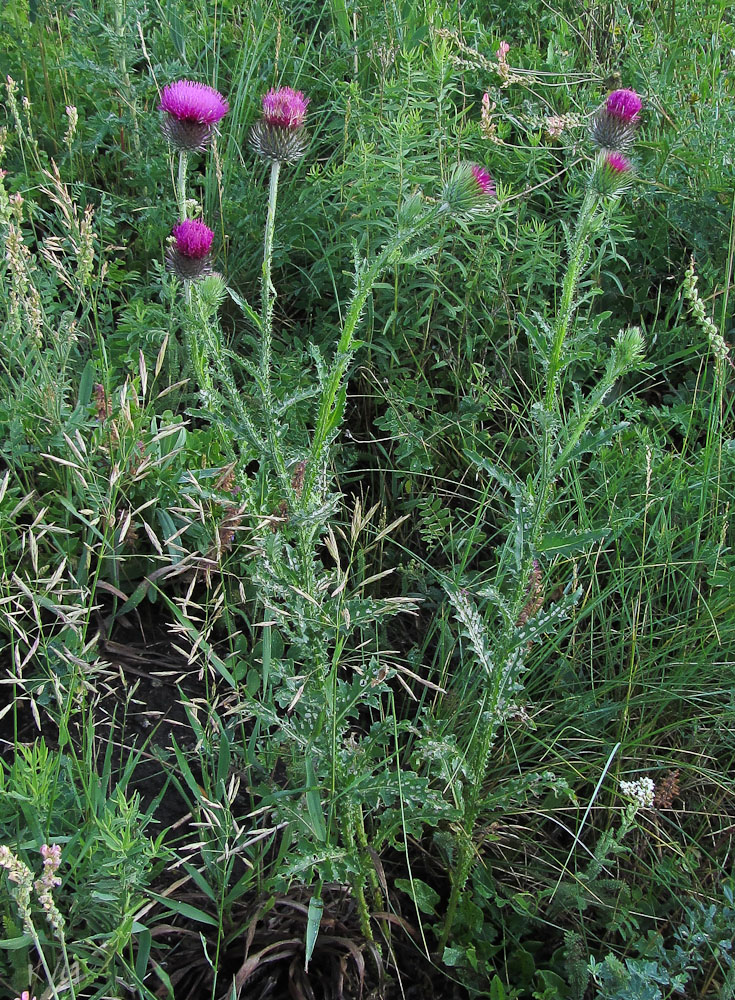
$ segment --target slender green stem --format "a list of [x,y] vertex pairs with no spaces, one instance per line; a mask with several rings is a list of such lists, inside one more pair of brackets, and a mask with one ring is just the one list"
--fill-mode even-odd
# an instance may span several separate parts
[[428,211],[411,227],[400,232],[383,247],[370,264],[358,269],[356,277],[356,288],[346,314],[330,372],[322,391],[303,488],[302,503],[306,504],[315,489],[323,468],[323,451],[331,435],[338,427],[341,416],[340,393],[343,387],[343,380],[355,349],[354,337],[368,297],[375,283],[385,268],[399,259],[402,247],[435,220],[441,211],[438,207]]
[[179,150],[178,173],[176,191],[180,221],[184,222],[187,216],[186,207],[186,179],[188,164],[188,153],[184,150]]
[[[584,254],[584,250],[590,235],[592,220],[601,199],[598,193],[590,189],[586,194],[579,213],[570,249],[570,256],[562,286],[562,295],[555,323],[544,397],[544,407],[547,419],[544,424],[540,482],[534,527],[533,549],[543,528],[553,479],[553,467],[555,463],[554,446],[555,436],[552,431],[552,419],[556,409],[559,375],[562,366],[562,350],[576,310],[576,298]],[[524,587],[532,556],[531,552],[519,580],[519,589]]]
[[[30,935],[33,941],[54,1000],[60,1000],[59,994],[55,985],[55,978],[49,966],[38,935],[34,926],[28,917],[24,922],[25,929]],[[66,964],[69,977],[69,987],[72,998],[76,997],[67,958]]]

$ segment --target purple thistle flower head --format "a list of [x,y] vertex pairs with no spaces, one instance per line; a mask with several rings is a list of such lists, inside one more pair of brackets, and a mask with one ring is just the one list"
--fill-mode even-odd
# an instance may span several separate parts
[[202,220],[187,219],[173,227],[172,234],[175,240],[177,250],[185,256],[197,259],[205,257],[210,251],[214,236],[213,232]]
[[494,183],[489,173],[485,167],[477,164],[471,164],[471,172],[482,194],[485,196],[493,198],[497,195]]
[[189,151],[206,149],[214,133],[217,124],[229,110],[229,104],[217,90],[204,84],[186,80],[181,80],[163,87],[159,107],[164,113],[162,129],[170,144],[176,149]]
[[632,89],[620,89],[612,92],[608,95],[605,107],[608,114],[615,116],[627,122],[632,122],[636,121],[641,110],[642,106],[642,101],[638,94]]
[[625,152],[630,148],[634,140],[637,127],[639,123],[642,104],[641,97],[632,89],[620,89],[610,93],[604,105],[598,109],[592,121],[591,136],[594,143],[601,149]]
[[218,91],[208,85],[186,80],[181,80],[164,87],[161,97],[160,109],[180,120],[212,125],[220,121],[229,110],[229,104]]
[[304,94],[289,87],[283,87],[276,89],[272,89],[262,98],[263,118],[268,125],[293,130],[300,128],[304,125],[307,107],[310,101]]
[[252,127],[250,133],[250,142],[255,151],[263,158],[271,162],[294,163],[303,156],[306,149],[306,131],[304,126],[309,99],[301,92],[288,87],[283,87],[271,90],[262,98],[263,119]]
[[202,220],[186,219],[173,227],[172,234],[175,243],[169,248],[166,257],[167,269],[173,272],[182,280],[197,280],[212,272],[210,251],[214,237],[213,231]]

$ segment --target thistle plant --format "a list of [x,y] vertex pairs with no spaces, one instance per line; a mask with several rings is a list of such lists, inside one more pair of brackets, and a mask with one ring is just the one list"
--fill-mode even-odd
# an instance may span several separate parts
[[[201,219],[189,218],[189,205],[186,194],[189,156],[196,152],[205,152],[211,144],[219,123],[229,110],[229,103],[218,91],[207,85],[188,80],[180,80],[163,87],[159,107],[162,113],[161,128],[173,152],[178,152],[178,169],[175,187],[180,222],[173,227],[170,245],[166,253],[166,268],[183,281],[187,310],[184,337],[188,345],[189,359],[199,379],[202,392],[207,396],[211,395],[212,383],[208,359],[218,335],[210,323],[210,311],[206,306],[206,297],[198,294],[195,302],[193,286],[212,274],[211,250],[214,233]],[[218,343],[213,351],[216,355],[221,353]],[[216,296],[218,306],[222,294]]]
[[[476,855],[472,834],[482,803],[482,790],[490,752],[498,730],[521,687],[521,677],[530,645],[557,627],[567,614],[579,594],[569,593],[548,608],[537,597],[551,495],[557,481],[577,455],[595,448],[583,438],[617,380],[641,364],[644,344],[639,329],[621,330],[612,347],[606,368],[586,398],[579,400],[571,417],[564,419],[558,402],[564,370],[578,358],[571,337],[577,308],[579,279],[589,258],[591,237],[604,223],[604,212],[630,183],[631,163],[622,151],[630,149],[639,120],[641,100],[632,90],[613,91],[594,117],[590,134],[599,151],[589,170],[587,189],[574,227],[567,239],[568,259],[557,312],[551,324],[539,316],[525,326],[545,373],[544,393],[533,409],[539,432],[538,472],[527,484],[497,468],[492,462],[473,453],[472,458],[513,496],[516,529],[501,556],[495,585],[482,588],[478,596],[487,601],[489,610],[483,615],[466,589],[447,583],[446,590],[462,632],[486,674],[480,697],[480,711],[466,750],[469,781],[463,805],[450,898],[440,940],[440,954],[448,942],[458,905]],[[569,548],[584,547],[570,537]]]
[[[351,650],[352,634],[413,606],[401,598],[377,602],[346,592],[347,574],[340,569],[339,545],[328,522],[339,500],[331,493],[329,469],[333,444],[341,428],[346,404],[346,376],[359,344],[357,332],[369,294],[386,268],[428,252],[410,247],[426,238],[436,244],[436,225],[452,217],[468,218],[485,212],[495,201],[495,187],[488,171],[478,164],[459,163],[434,202],[415,194],[401,206],[396,231],[370,259],[355,258],[355,283],[330,363],[317,356],[316,411],[308,444],[299,451],[284,435],[282,411],[274,386],[273,334],[275,290],[272,278],[272,257],[279,183],[283,167],[300,159],[306,151],[306,115],[309,99],[302,93],[286,87],[266,93],[262,102],[262,119],[251,128],[250,139],[255,152],[270,165],[261,279],[260,348],[257,364],[242,362],[252,377],[259,397],[263,429],[252,426],[247,431],[261,451],[261,469],[268,481],[274,477],[279,489],[278,518],[262,536],[263,554],[251,575],[268,614],[262,646],[271,649],[273,624],[304,657],[305,678],[296,686],[297,677],[277,675],[272,660],[263,683],[271,698],[287,698],[292,720],[275,725],[265,697],[249,706],[277,744],[285,739],[304,762],[307,812],[301,834],[305,843],[288,870],[292,877],[315,877],[314,910],[320,913],[321,885],[328,880],[350,881],[365,938],[372,940],[369,895],[376,910],[384,908],[370,855],[362,799],[352,788],[355,779],[348,760],[356,752],[349,721],[359,702],[375,699],[384,687],[381,680],[372,695],[341,678],[341,662]],[[336,579],[321,564],[315,553],[326,537],[327,548],[338,566]]]

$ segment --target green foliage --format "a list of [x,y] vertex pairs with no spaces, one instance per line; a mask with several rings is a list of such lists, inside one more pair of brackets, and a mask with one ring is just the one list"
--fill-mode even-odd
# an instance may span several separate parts
[[[50,3],[10,0],[3,65],[6,91],[0,186],[0,624],[4,678],[17,699],[3,713],[1,837],[33,867],[42,842],[62,842],[67,944],[91,995],[103,996],[118,975],[148,999],[168,977],[153,948],[153,923],[193,926],[213,997],[230,989],[221,972],[243,961],[233,950],[278,899],[299,899],[311,967],[334,923],[328,911],[330,885],[350,885],[357,932],[376,949],[387,928],[411,923],[472,996],[582,999],[594,979],[599,998],[669,997],[682,990],[732,992],[731,898],[718,899],[732,821],[733,556],[732,263],[733,29],[725,2],[535,4],[260,3]],[[184,714],[170,746],[148,745],[195,825],[165,834],[192,892],[150,882],[165,849],[145,838],[145,825],[166,810],[130,793],[142,747],[122,762],[102,750],[98,699],[109,680],[100,656],[133,626],[150,642],[168,641],[197,694],[176,694]],[[630,188],[615,200],[593,194],[587,120],[611,87],[635,86],[645,101]],[[217,86],[231,103],[213,147],[188,159],[185,193],[159,127],[158,88],[183,76]],[[310,96],[307,155],[275,173],[247,145],[263,92],[286,83]],[[182,205],[215,229],[215,274],[185,285],[164,269],[166,242]],[[472,184],[468,161],[488,166],[500,194],[489,210],[465,218],[445,211],[448,180]],[[2,975],[20,994],[29,963],[42,961],[9,903],[3,911]],[[642,771],[672,793],[650,809],[619,807],[618,779]],[[64,976],[60,942],[44,932],[53,971]],[[157,907],[145,925],[132,919],[147,892]]]

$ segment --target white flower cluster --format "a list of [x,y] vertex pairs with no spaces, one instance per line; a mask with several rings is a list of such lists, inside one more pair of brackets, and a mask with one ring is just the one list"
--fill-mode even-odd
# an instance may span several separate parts
[[655,786],[653,780],[649,777],[642,777],[632,781],[620,781],[620,788],[621,793],[630,797],[636,801],[641,808],[649,808],[653,805],[655,790]]

